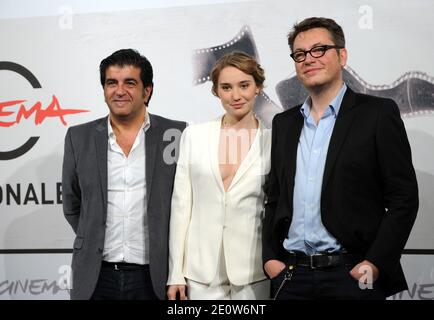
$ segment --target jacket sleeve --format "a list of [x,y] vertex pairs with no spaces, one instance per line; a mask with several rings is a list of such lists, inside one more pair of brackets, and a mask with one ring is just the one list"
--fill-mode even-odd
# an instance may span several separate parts
[[273,118],[272,129],[271,156],[271,167],[264,186],[265,198],[265,212],[263,221],[262,244],[262,250],[263,266],[268,260],[277,259],[278,255],[277,249],[273,243],[273,234],[277,231],[273,229],[277,204],[280,195],[280,191],[278,177],[276,173],[276,142],[277,135],[276,122],[277,116]]
[[192,205],[192,191],[190,173],[190,150],[189,127],[187,127],[181,136],[179,157],[176,170],[171,206],[171,212],[169,236],[169,273],[167,285],[182,284],[186,284],[183,272],[185,245],[186,247],[186,237],[191,215]]
[[81,203],[81,193],[76,168],[76,156],[72,141],[72,132],[70,127],[66,134],[64,146],[64,151],[62,171],[62,192],[63,212],[66,219],[76,234],[77,231],[79,218],[80,217]]
[[400,115],[398,107],[393,100],[387,99],[380,108],[376,134],[377,152],[383,188],[383,196],[386,213],[380,224],[375,240],[367,253],[366,258],[379,268],[380,272],[390,273],[398,266],[400,257],[409,236],[415,220],[418,208],[418,187],[415,172],[412,164],[411,151],[404,125]]

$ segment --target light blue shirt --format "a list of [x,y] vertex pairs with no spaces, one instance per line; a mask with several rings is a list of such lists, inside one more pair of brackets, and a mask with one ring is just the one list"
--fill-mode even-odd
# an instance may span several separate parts
[[293,203],[293,213],[292,222],[288,232],[288,236],[283,243],[284,248],[289,251],[301,251],[310,255],[319,252],[333,252],[343,248],[338,242],[326,229],[322,223],[321,218],[321,193],[324,169],[330,140],[343,97],[348,87],[344,84],[338,94],[332,101],[325,111],[317,125],[310,112],[311,104],[311,100],[309,97],[303,104],[300,109],[304,119],[304,123],[298,143],[295,181]]

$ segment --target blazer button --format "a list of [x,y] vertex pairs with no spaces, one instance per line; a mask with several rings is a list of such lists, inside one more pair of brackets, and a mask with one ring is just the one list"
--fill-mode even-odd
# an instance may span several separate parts
[[103,251],[103,249],[102,248],[98,248],[97,252],[100,253],[104,252]]

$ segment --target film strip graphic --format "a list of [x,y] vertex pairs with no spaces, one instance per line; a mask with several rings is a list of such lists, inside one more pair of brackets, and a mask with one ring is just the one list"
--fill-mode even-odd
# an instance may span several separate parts
[[[260,59],[252,33],[248,26],[243,26],[239,32],[230,40],[222,44],[210,47],[195,50],[193,54],[193,68],[194,72],[193,85],[200,85],[210,80],[210,74],[213,67],[217,60],[226,54],[233,51],[242,51],[250,55],[260,62]],[[271,123],[274,115],[283,111],[281,107],[272,101],[264,91],[262,91],[255,101],[254,110],[255,114],[263,123],[267,128],[271,128]]]
[[[434,78],[423,72],[415,71],[411,71],[406,73],[389,85],[373,85],[368,83],[364,80],[350,67],[346,66],[343,72],[343,78],[347,85],[356,92],[393,99],[398,104],[402,117],[407,117],[420,116],[434,114]],[[295,76],[277,83],[276,90],[283,107],[285,110],[303,102],[309,94]]]
[[[434,78],[423,72],[417,71],[410,71],[401,76],[390,84],[375,85],[370,84],[359,76],[355,70],[348,66],[346,66],[343,72],[343,77],[348,86],[357,92],[393,99],[398,104],[402,117],[407,117],[420,116],[434,114]],[[199,85],[211,80],[210,79],[210,71],[217,60],[225,54],[235,50],[243,51],[260,61],[259,54],[254,39],[253,35],[249,26],[245,25],[241,29],[233,38],[222,44],[210,47],[195,50],[193,54],[193,64],[194,72],[193,85]],[[282,106],[280,106],[273,102],[265,92],[261,93],[256,102],[254,109],[258,117],[264,122],[267,127],[271,127],[271,121],[275,114],[293,107],[304,102],[308,95],[307,92],[298,80],[296,76],[280,81],[276,86],[276,91]]]

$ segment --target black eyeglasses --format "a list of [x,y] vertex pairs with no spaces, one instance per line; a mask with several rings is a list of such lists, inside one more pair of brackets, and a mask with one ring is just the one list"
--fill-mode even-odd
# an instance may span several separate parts
[[341,49],[344,47],[333,45],[323,45],[319,46],[316,46],[306,51],[301,50],[294,52],[290,55],[292,59],[296,62],[301,62],[305,61],[306,58],[308,53],[313,57],[315,58],[319,58],[325,55],[326,51],[333,48],[337,49]]

